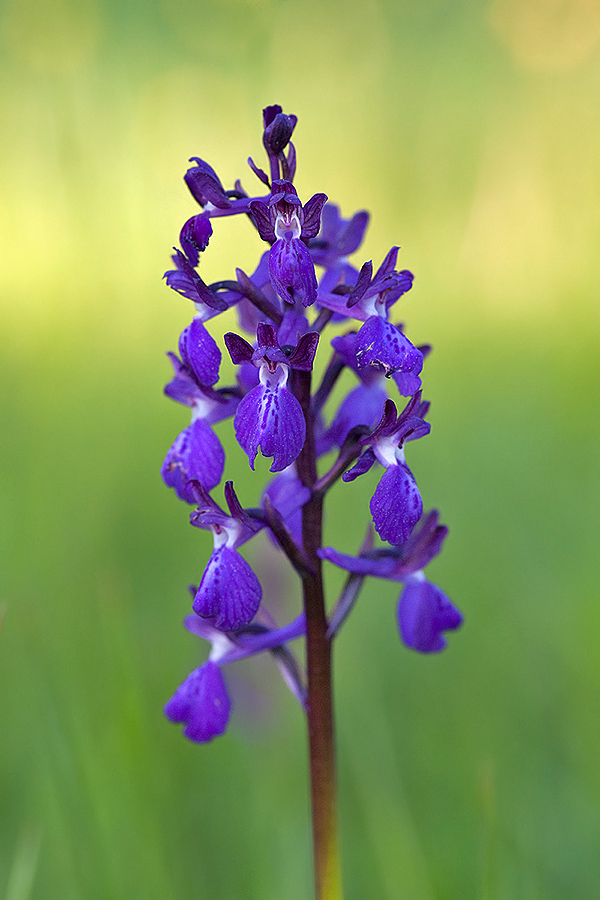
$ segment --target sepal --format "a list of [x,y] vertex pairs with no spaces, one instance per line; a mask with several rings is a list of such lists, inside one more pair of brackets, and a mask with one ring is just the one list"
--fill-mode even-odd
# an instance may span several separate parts
[[231,203],[216,173],[209,164],[198,158],[192,158],[188,161],[197,163],[194,167],[189,168],[184,176],[184,180],[195,200],[203,207],[208,203],[220,209],[226,209],[230,207]]

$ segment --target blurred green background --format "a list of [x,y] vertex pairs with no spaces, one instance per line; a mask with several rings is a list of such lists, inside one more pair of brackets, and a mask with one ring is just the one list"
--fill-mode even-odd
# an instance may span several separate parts
[[[227,735],[204,748],[190,744],[162,717],[162,705],[204,652],[179,624],[190,607],[185,585],[200,579],[211,538],[188,526],[186,508],[161,484],[158,466],[188,414],[160,395],[170,370],[165,356],[190,316],[190,305],[160,283],[180,226],[197,209],[181,179],[192,154],[211,161],[228,187],[239,176],[249,188],[248,154],[261,163],[261,108],[274,102],[297,114],[298,190],[303,199],[322,189],[348,214],[366,206],[374,215],[360,259],[381,260],[393,242],[402,244],[401,264],[416,272],[416,284],[399,311],[414,342],[435,345],[424,374],[433,434],[408,450],[427,507],[436,505],[452,531],[431,573],[465,613],[466,625],[440,657],[421,657],[401,647],[394,625],[395,585],[371,581],[336,647],[340,804],[347,900],[550,900],[597,897],[600,834],[600,616],[597,552],[598,530],[600,182],[600,8],[595,0],[220,0],[5,0],[0,13],[1,92],[0,179],[1,441],[0,896],[8,900],[205,900],[303,900],[312,894],[303,719],[266,658],[228,670],[237,708]],[[375,474],[332,492],[326,540],[353,553],[362,538]],[[220,222],[203,265],[207,281],[251,269],[262,247],[242,222]],[[274,569],[264,589],[273,606],[295,609],[298,588]],[[227,471],[249,505],[260,488],[233,447]],[[274,554],[261,542],[247,550],[257,569],[273,563]],[[231,422],[217,427],[229,447]],[[332,593],[341,574],[330,572]]]

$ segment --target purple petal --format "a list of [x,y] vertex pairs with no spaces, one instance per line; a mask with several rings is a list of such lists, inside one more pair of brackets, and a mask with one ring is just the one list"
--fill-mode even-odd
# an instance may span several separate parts
[[356,337],[355,348],[358,366],[363,367],[369,365],[373,365],[384,371],[389,376],[398,371],[418,375],[422,369],[423,357],[421,353],[396,326],[379,316],[375,315],[369,318],[360,329]]
[[304,371],[311,371],[319,340],[319,333],[312,331],[301,336],[294,351],[287,361],[291,368]]
[[423,507],[421,497],[416,483],[406,467],[397,464],[386,469],[370,502],[370,508],[376,530],[382,539],[396,545],[404,543],[410,535],[412,530],[422,515]]
[[251,468],[254,468],[254,463],[259,447],[265,457],[273,457],[273,462],[269,471],[276,472],[285,469],[297,458],[304,444],[306,433],[306,426],[300,403],[292,393],[284,387],[260,384],[242,399],[237,409],[234,421],[235,434],[238,442],[248,455]]
[[[265,129],[263,135],[263,143],[269,155],[276,156],[284,150],[288,143],[291,137],[298,118],[294,115],[287,115],[281,111],[281,107],[274,107],[267,107],[263,113],[263,117],[265,124]],[[267,110],[269,111],[268,116],[269,121],[267,123]],[[278,111],[273,115],[274,110]]]
[[[303,485],[292,468],[285,471],[275,477],[266,487],[263,493],[263,502],[266,495],[283,518],[287,527],[298,545],[302,546],[302,507],[310,498],[310,490]],[[268,534],[277,546],[277,541],[269,530]]]
[[219,380],[219,368],[221,360],[221,353],[214,339],[208,332],[199,317],[195,316],[190,324],[182,331],[179,341],[179,351],[183,362],[191,368],[201,384],[212,385]]
[[222,477],[225,463],[225,455],[219,440],[210,427],[203,419],[197,419],[179,434],[168,452],[161,468],[161,475],[166,485],[175,489],[178,497],[188,503],[195,503],[196,499],[188,482],[192,479],[200,481],[209,490],[218,485]]
[[367,226],[369,221],[369,213],[365,211],[359,211],[353,215],[347,223],[343,223],[345,226],[338,235],[338,253],[343,256],[349,255],[355,252],[361,243]]
[[208,742],[225,731],[229,720],[231,705],[222,674],[218,665],[209,660],[202,666],[194,670],[180,686],[164,708],[164,713],[172,722],[186,725],[183,732],[186,737],[195,742],[203,743]]
[[235,639],[237,644],[225,653],[221,659],[223,665],[261,652],[279,647],[291,640],[304,636],[306,629],[305,616],[302,612],[298,617],[287,625],[277,629],[265,629],[255,634],[242,631],[236,634]]
[[251,345],[242,337],[232,332],[228,332],[223,337],[233,363],[237,365],[245,363],[251,362],[254,351]]
[[369,575],[386,579],[395,580],[396,560],[390,557],[369,558],[365,557],[353,557],[342,553],[330,547],[325,547],[316,551],[319,557],[327,560],[351,573],[367,576]]
[[231,204],[217,175],[209,164],[197,158],[193,158],[189,161],[198,164],[187,170],[184,179],[192,195],[201,206],[205,206],[208,201],[218,208],[223,209],[229,208]]
[[312,196],[303,207],[304,219],[301,232],[301,237],[305,241],[315,237],[318,233],[320,228],[321,212],[328,196],[323,193],[319,193]]
[[439,587],[423,579],[414,579],[407,583],[400,597],[397,614],[398,624],[403,643],[421,653],[439,652],[447,645],[443,635],[444,631],[458,629],[464,618]]
[[193,266],[197,266],[199,261],[199,253],[204,251],[208,245],[212,232],[212,226],[208,215],[204,214],[200,214],[188,219],[180,231],[180,243],[186,255]]
[[412,533],[408,541],[402,549],[402,569],[404,573],[409,574],[425,568],[441,551],[443,543],[448,533],[447,526],[438,524],[439,520],[439,514],[437,510],[432,510],[421,518],[418,526]]
[[261,238],[267,242],[272,244],[275,240],[275,234],[270,215],[269,208],[265,202],[261,200],[252,200],[249,205],[251,213],[251,217],[258,231]]
[[293,303],[298,296],[305,307],[314,303],[317,295],[317,283],[313,263],[306,245],[299,239],[287,239],[281,238],[273,244],[269,256],[269,270],[272,283],[280,298],[289,303]]
[[223,630],[232,631],[250,623],[258,610],[262,595],[261,585],[251,567],[238,552],[223,545],[214,551],[209,560],[193,603],[193,609],[200,616],[215,619],[216,626]]
[[345,482],[350,482],[369,471],[372,466],[376,461],[375,455],[372,449],[369,447],[364,451],[362,452],[354,466],[352,467],[343,474],[342,479]]

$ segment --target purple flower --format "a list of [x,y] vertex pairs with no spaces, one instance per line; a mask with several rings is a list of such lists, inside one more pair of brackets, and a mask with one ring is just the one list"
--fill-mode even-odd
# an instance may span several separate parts
[[254,625],[235,631],[224,633],[208,620],[201,619],[194,615],[187,616],[184,623],[187,630],[212,644],[209,659],[201,666],[193,670],[164,707],[165,716],[177,724],[185,724],[184,735],[193,742],[206,743],[225,732],[230,716],[231,705],[221,668],[227,664],[266,651],[272,652],[284,679],[301,704],[305,704],[305,691],[298,665],[286,646],[287,642],[302,636],[305,632],[305,622],[303,614],[288,625],[281,628],[271,628],[261,625]]
[[350,293],[339,293],[337,288],[327,293],[322,285],[319,290],[319,303],[336,313],[352,317],[364,322],[357,335],[354,344],[356,364],[359,369],[370,365],[389,377],[397,372],[411,377],[400,390],[407,396],[417,391],[421,383],[418,377],[423,365],[423,354],[406,338],[401,329],[389,321],[390,309],[397,299],[412,288],[413,276],[407,269],[397,272],[394,268],[399,247],[392,247],[376,274],[372,278],[372,262],[364,264]]
[[216,173],[209,164],[195,156],[188,161],[196,163],[196,165],[188,169],[184,177],[185,182],[195,200],[203,207],[211,205],[219,209],[226,209],[231,206],[231,202],[227,196],[222,184]]
[[[222,419],[233,415],[240,398],[227,392],[214,391],[210,386],[199,383],[195,370],[188,364],[178,359],[175,354],[169,353],[176,376],[165,386],[165,394],[175,400],[192,408],[192,423],[180,433],[169,450],[161,468],[161,474],[166,485],[174,488],[179,498],[189,503],[197,502],[189,482],[193,480],[201,481],[208,490],[214,488],[222,478],[226,456],[220,442],[210,426]],[[186,353],[190,340],[182,340],[186,332],[185,328],[179,345]]]
[[213,231],[209,216],[205,214],[199,214],[188,219],[181,230],[179,240],[185,254],[192,266],[197,266],[199,261],[199,253],[204,251],[207,247]]
[[[239,550],[264,528],[302,581],[311,638],[307,643],[307,667],[312,673],[325,642],[312,639],[319,629],[325,641],[334,638],[356,601],[367,575],[402,583],[397,609],[397,624],[403,643],[420,653],[436,653],[445,646],[447,632],[459,628],[463,617],[440,588],[426,579],[424,569],[441,548],[447,531],[434,511],[424,516],[419,488],[405,458],[405,444],[430,432],[425,418],[429,404],[421,399],[421,370],[429,347],[414,347],[401,324],[390,321],[395,302],[413,287],[413,274],[406,269],[396,270],[399,247],[393,245],[375,273],[371,260],[358,268],[349,261],[361,245],[370,217],[364,209],[345,220],[324,193],[316,193],[303,205],[295,188],[296,152],[292,139],[298,119],[273,104],[263,109],[263,145],[268,159],[264,169],[247,160],[261,187],[249,195],[239,180],[226,189],[212,166],[194,156],[185,175],[186,186],[201,208],[184,223],[165,278],[168,286],[194,303],[196,313],[179,337],[178,354],[169,354],[175,372],[164,393],[190,409],[191,422],[174,440],[160,469],[164,481],[185,502],[196,505],[190,515],[191,525],[211,531],[213,547],[198,585],[191,588],[193,614],[186,618],[186,628],[211,644],[209,658],[186,678],[165,706],[165,715],[182,726],[191,741],[208,742],[226,730],[231,708],[222,666],[264,651],[271,653],[292,691],[309,714],[309,732],[314,732],[306,677],[286,643],[306,633],[304,614],[282,629],[276,627],[263,603],[263,589],[255,571]],[[330,547],[320,548],[323,520],[322,502],[337,480],[353,481],[377,463],[383,468],[369,505],[373,526],[356,558]],[[239,216],[246,217],[267,246],[254,270],[231,267],[235,274],[206,284],[198,272],[200,256],[210,246],[214,220]],[[230,480],[224,485],[225,507],[219,506],[210,493],[222,480],[226,456],[212,425],[232,416],[235,435],[253,470],[259,452],[270,460],[270,471],[278,474],[263,488],[258,507],[243,509]],[[221,351],[206,327],[207,320],[236,306],[241,333],[228,332],[223,338],[236,369],[234,385],[219,387]],[[336,604],[326,603],[322,593],[319,557],[349,572]],[[328,326],[345,322],[347,333],[331,339],[332,354],[317,380],[311,377],[317,347]],[[401,413],[389,396],[392,378],[400,394],[409,398]],[[337,393],[350,368],[355,385],[344,394]],[[319,459],[337,448],[335,457]],[[375,549],[375,531],[382,540]]]
[[225,334],[225,341],[233,362],[239,364],[252,361],[259,369],[259,384],[242,399],[236,412],[234,423],[237,440],[248,456],[252,469],[259,447],[265,457],[273,457],[271,472],[284,470],[297,458],[304,444],[306,433],[306,424],[300,403],[287,386],[290,368],[311,370],[319,335],[313,332],[303,335],[291,353],[287,354],[281,349],[273,326],[260,324],[257,333],[258,348],[254,350],[244,339],[232,333]]
[[214,502],[201,483],[194,481],[189,484],[199,505],[192,514],[190,521],[195,526],[212,530],[214,546],[193,602],[193,608],[197,615],[214,620],[217,628],[227,631],[237,629],[251,622],[258,610],[262,596],[262,589],[259,581],[249,564],[237,551],[238,547],[260,530],[262,524],[250,518],[242,508],[233,488],[232,481],[225,484],[225,495],[230,511],[229,516]]
[[179,350],[182,362],[192,370],[199,384],[206,385],[213,385],[218,381],[221,358],[221,353],[216,343],[205,327],[199,315],[193,318],[191,323],[183,329],[179,341]]
[[166,485],[175,489],[177,496],[188,503],[194,503],[195,499],[189,483],[194,479],[203,482],[208,490],[217,486],[222,478],[225,462],[225,454],[217,437],[204,419],[198,418],[180,433],[169,450],[161,468],[161,475]]
[[421,395],[418,391],[398,416],[395,404],[389,399],[385,402],[384,412],[380,422],[373,433],[361,439],[362,445],[369,445],[360,457],[354,467],[344,474],[343,481],[350,481],[369,470],[374,462],[378,461],[386,470],[381,479],[370,502],[370,508],[376,530],[382,539],[394,544],[404,543],[409,537],[413,527],[420,519],[423,509],[421,497],[413,475],[406,464],[404,454],[404,442],[429,434],[430,426],[423,418],[429,407],[429,403],[421,400]]
[[[440,551],[448,529],[440,525],[438,512],[434,510],[423,517],[408,539],[399,546],[378,548],[364,551],[360,557],[349,556],[329,547],[319,550],[318,555],[356,576],[372,576],[390,580],[403,582],[405,586],[398,600],[397,621],[401,637],[405,645],[422,653],[438,652],[447,645],[442,632],[458,629],[464,618],[439,587],[426,580],[422,570]],[[345,618],[347,611],[340,618]]]
[[317,296],[317,285],[314,265],[305,243],[316,235],[320,226],[320,213],[327,197],[323,194],[316,194],[303,207],[291,182],[284,180],[273,181],[271,196],[267,204],[260,200],[251,200],[250,207],[261,237],[272,245],[269,257],[269,272],[272,284],[280,298],[285,302],[293,304],[298,299],[305,308],[314,303]]

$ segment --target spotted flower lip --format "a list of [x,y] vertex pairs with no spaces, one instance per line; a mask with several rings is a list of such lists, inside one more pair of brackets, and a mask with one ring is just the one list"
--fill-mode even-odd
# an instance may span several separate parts
[[[352,331],[342,335],[337,336],[332,339],[331,344],[343,360],[345,365],[353,370],[365,386],[372,386],[376,383],[383,387],[386,379],[391,379],[395,382],[399,392],[402,396],[411,397],[421,388],[421,378],[412,372],[395,371],[391,372],[381,365],[359,365],[356,351],[357,333]],[[431,348],[426,346],[417,348],[423,358]],[[364,362],[364,353],[360,360]]]
[[185,725],[183,735],[195,743],[207,743],[224,733],[228,725],[231,709],[231,703],[220,668],[214,661],[208,660],[201,667],[194,669],[179,687],[164,708],[165,715],[172,723]]
[[177,496],[182,500],[191,504],[195,502],[195,497],[190,485],[191,480],[202,478],[204,483],[209,490],[217,486],[222,479],[225,463],[225,453],[219,440],[205,420],[199,417],[180,433],[169,450],[161,468],[161,475],[166,485],[175,489]]
[[303,447],[306,435],[306,424],[300,403],[287,387],[289,366],[279,363],[273,373],[265,364],[260,371],[260,384],[244,397],[238,406],[234,420],[234,426],[237,440],[248,456],[250,467],[254,470],[254,462],[260,446],[263,456],[274,458],[269,471],[277,472],[287,468],[298,456]]
[[[213,618],[218,628],[228,631],[239,628],[250,623],[258,611],[262,597],[262,589],[258,579],[248,562],[234,549],[228,545],[229,537],[226,531],[216,524],[212,529],[215,537],[215,547],[206,566],[197,592],[193,602],[193,609],[199,616]],[[217,545],[223,535],[226,544]]]

